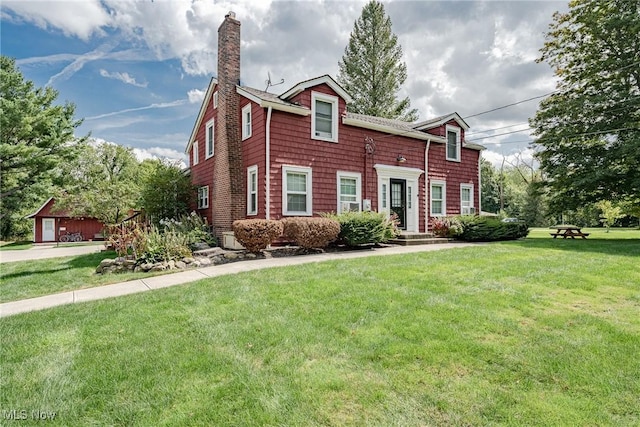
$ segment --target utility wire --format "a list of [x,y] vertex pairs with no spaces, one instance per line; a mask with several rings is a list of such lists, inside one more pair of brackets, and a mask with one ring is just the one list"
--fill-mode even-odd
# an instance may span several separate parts
[[498,107],[485,111],[464,117],[462,118],[466,119],[486,114],[503,109],[518,105],[527,102],[548,96],[554,94],[561,92],[559,91],[554,91],[548,93],[530,98],[513,103]]

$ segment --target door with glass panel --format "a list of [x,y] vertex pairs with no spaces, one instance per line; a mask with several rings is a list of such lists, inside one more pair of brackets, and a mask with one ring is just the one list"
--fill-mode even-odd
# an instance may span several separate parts
[[398,228],[402,229],[406,229],[406,180],[396,179],[390,179],[390,209],[392,214],[395,213],[399,219]]

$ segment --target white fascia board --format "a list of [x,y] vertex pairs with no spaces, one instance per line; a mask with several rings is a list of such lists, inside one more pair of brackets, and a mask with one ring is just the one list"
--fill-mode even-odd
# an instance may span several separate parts
[[287,105],[265,100],[246,91],[239,87],[236,88],[237,93],[264,108],[272,107],[275,110],[292,113],[303,116],[307,116],[311,114],[311,110],[305,107],[292,105]]
[[311,87],[317,86],[324,83],[331,87],[336,93],[348,103],[354,102],[353,101],[352,97],[338,84],[328,75],[324,75],[319,77],[299,83],[280,96],[281,99],[286,99],[290,98],[307,89]]
[[208,88],[202,103],[195,123],[186,148],[184,153],[188,154],[191,147],[194,141],[199,127],[206,111],[206,108],[210,101],[213,95],[214,89],[218,83],[218,80],[215,78],[211,78]]
[[462,146],[462,148],[466,148],[475,150],[482,151],[486,149],[486,147],[482,145],[478,144],[470,143],[464,143]]
[[398,129],[392,127],[351,118],[343,117],[342,120],[343,124],[382,132],[395,135],[422,140],[425,141],[430,140],[433,142],[446,143],[445,139],[439,136],[419,131],[405,131]]
[[470,129],[469,125],[464,121],[458,113],[453,113],[446,116],[439,120],[439,121],[421,125],[420,123],[417,124],[416,129],[431,129],[442,125],[448,122],[453,119],[457,122],[460,127],[467,131]]

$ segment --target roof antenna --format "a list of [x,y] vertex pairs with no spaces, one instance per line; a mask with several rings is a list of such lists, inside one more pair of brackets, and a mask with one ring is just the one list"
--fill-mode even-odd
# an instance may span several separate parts
[[273,84],[271,80],[271,76],[269,71],[268,74],[268,78],[265,82],[266,85],[265,92],[267,92],[269,88],[275,86],[280,85],[284,83],[284,79],[281,79],[280,82]]

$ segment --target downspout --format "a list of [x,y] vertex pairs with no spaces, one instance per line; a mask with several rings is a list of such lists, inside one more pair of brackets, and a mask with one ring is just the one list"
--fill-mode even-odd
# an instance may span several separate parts
[[265,219],[270,219],[270,128],[272,112],[272,106],[269,106],[267,112],[265,139],[265,183],[266,187],[265,192]]
[[477,215],[481,215],[482,210],[481,209],[481,201],[482,203],[481,197],[482,193],[481,168],[481,151],[478,156],[478,204]]
[[428,193],[429,185],[429,181],[428,156],[430,145],[431,140],[427,138],[427,143],[425,147],[425,187],[424,191],[425,197],[425,227],[424,232],[426,233],[428,232],[429,216],[429,191]]

